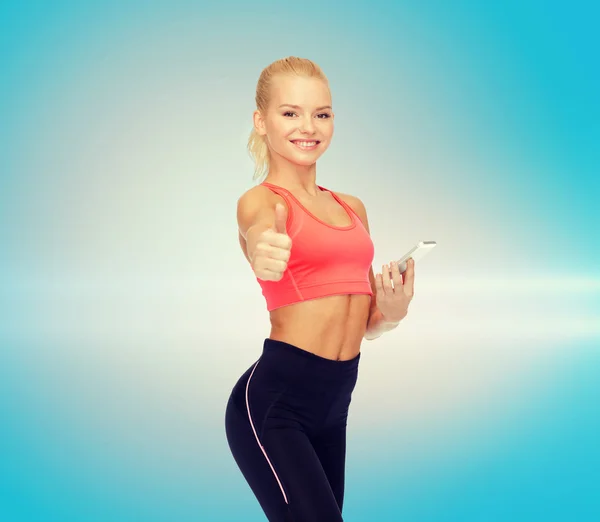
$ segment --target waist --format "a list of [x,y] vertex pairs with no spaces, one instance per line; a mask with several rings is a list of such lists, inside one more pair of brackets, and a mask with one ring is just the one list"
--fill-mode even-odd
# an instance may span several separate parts
[[267,367],[287,381],[301,383],[313,389],[321,387],[319,385],[328,386],[334,383],[354,382],[357,376],[360,359],[360,352],[350,359],[344,360],[335,360],[326,358],[292,344],[282,341],[268,338],[264,341],[262,354],[260,360],[264,371]]
[[340,360],[350,359],[358,354],[365,333],[371,300],[370,295],[336,295],[302,302],[282,307],[270,312],[271,327],[270,338],[283,341],[297,346],[327,359]]

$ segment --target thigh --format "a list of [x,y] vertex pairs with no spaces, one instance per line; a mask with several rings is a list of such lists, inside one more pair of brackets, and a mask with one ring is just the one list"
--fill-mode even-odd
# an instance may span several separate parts
[[294,389],[294,385],[288,380],[279,380],[275,378],[266,365],[261,368],[259,363],[256,374],[250,374],[246,387],[247,393],[246,397],[249,422],[254,433],[257,445],[261,450],[281,491],[281,495],[288,508],[292,520],[299,522],[334,522],[342,520],[339,507],[319,459],[305,430],[307,423],[310,424],[312,414],[318,406],[314,404],[312,399]]
[[282,495],[281,489],[271,468],[261,448],[257,442],[255,435],[249,422],[247,411],[241,410],[236,404],[235,398],[231,396],[227,405],[225,417],[225,425],[227,441],[235,461],[246,481],[250,487],[265,514],[270,522],[288,522],[288,507]]
[[333,522],[342,521],[341,511],[322,464],[310,440],[299,423],[295,425],[288,420],[285,425],[269,423],[263,431],[261,441],[275,471],[279,477],[285,494],[292,520],[296,522]]
[[[227,439],[232,453],[237,464],[270,522],[337,522],[342,520],[340,509],[320,461],[301,423],[297,418],[297,409],[282,398],[284,390],[272,385],[266,386],[266,379],[260,376],[253,382],[253,371],[249,371],[240,379],[228,402],[225,421]],[[240,409],[242,399],[244,403]]]
[[345,479],[346,439],[346,424],[330,429],[313,440],[313,446],[326,475],[340,510],[342,511],[343,506]]

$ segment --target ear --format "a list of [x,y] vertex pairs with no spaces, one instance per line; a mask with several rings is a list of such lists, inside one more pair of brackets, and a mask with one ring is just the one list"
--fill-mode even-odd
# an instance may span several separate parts
[[259,110],[255,110],[253,114],[253,121],[255,129],[258,133],[258,134],[262,136],[266,135],[265,123],[263,118]]

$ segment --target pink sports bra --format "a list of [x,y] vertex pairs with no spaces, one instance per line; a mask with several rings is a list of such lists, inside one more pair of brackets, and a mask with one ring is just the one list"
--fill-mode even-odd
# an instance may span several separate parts
[[284,188],[267,182],[260,183],[279,195],[286,201],[288,208],[286,230],[292,241],[292,247],[287,269],[280,281],[265,281],[257,279],[266,300],[268,312],[283,306],[303,301],[332,295],[359,294],[373,295],[369,279],[369,272],[374,256],[374,245],[367,231],[353,209],[334,193],[320,186],[318,189],[330,192],[335,199],[347,212],[352,220],[350,225],[339,227],[327,224],[308,211],[291,192]]

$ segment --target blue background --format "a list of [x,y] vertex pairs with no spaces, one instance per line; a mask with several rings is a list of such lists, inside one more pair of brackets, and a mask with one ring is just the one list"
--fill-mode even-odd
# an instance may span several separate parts
[[317,61],[330,80],[336,121],[334,143],[319,162],[318,182],[326,187],[360,196],[367,208],[376,250],[375,271],[422,239],[438,240],[438,248],[417,266],[415,301],[402,325],[374,342],[365,342],[349,423],[345,520],[465,522],[600,521],[600,240],[600,86],[598,8],[591,2],[386,2],[329,4],[318,2],[1,2],[0,6],[0,516],[1,521],[257,521],[265,519],[227,449],[223,423],[225,402],[237,378],[258,356],[269,326],[265,305],[236,241],[235,203],[252,184],[252,164],[245,151],[259,72],[274,60],[293,54]]

